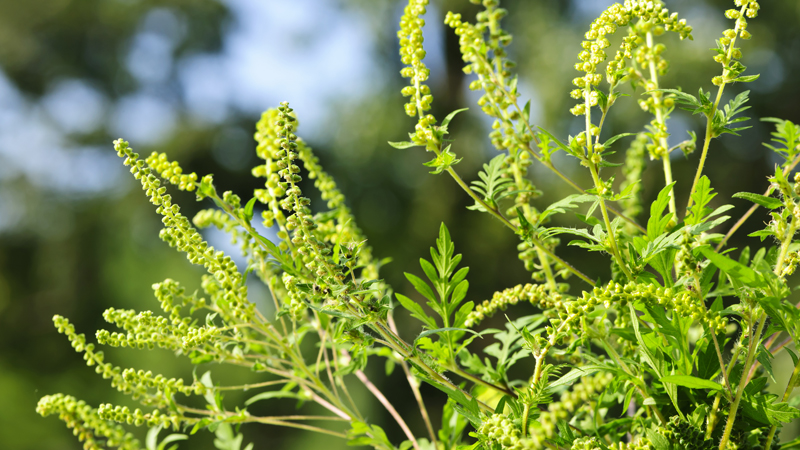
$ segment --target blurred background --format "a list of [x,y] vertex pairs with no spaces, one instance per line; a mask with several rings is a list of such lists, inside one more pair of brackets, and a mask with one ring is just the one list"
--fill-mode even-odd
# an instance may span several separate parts
[[[129,404],[89,368],[51,324],[54,313],[66,316],[87,336],[106,326],[101,315],[106,307],[158,309],[149,285],[170,276],[194,290],[202,272],[159,240],[160,219],[112,149],[111,140],[123,136],[138,152],[165,151],[191,172],[214,173],[216,185],[247,197],[261,183],[248,175],[257,161],[254,151],[254,125],[263,110],[289,100],[300,120],[299,135],[309,142],[344,191],[377,256],[394,258],[382,274],[400,292],[410,293],[402,271],[420,272],[417,259],[427,254],[442,220],[448,225],[465,264],[471,267],[469,300],[481,301],[497,290],[530,280],[516,255],[516,237],[486,215],[465,209],[471,203],[450,178],[431,175],[421,164],[428,158],[421,149],[396,150],[385,142],[403,140],[415,123],[403,114],[396,28],[405,2],[387,0],[0,0],[0,435],[0,447],[24,450],[79,449],[80,445],[59,419],[36,416],[34,409],[40,396],[63,391],[96,406],[104,402]],[[713,141],[705,172],[723,199],[738,191],[763,192],[776,160],[760,143],[768,141],[771,126],[756,119],[775,116],[800,123],[800,1],[763,2],[760,16],[749,23],[754,38],[741,44],[749,74],[762,74],[758,82],[726,88],[725,101],[744,88],[751,89],[750,131]],[[532,100],[532,120],[564,139],[580,130],[581,122],[569,114],[571,83],[581,35],[611,0],[506,0],[502,4],[512,12],[503,22],[516,38],[509,50],[519,66],[521,93]],[[454,151],[465,159],[456,169],[469,181],[495,152],[486,137],[490,123],[475,105],[477,96],[466,88],[472,78],[464,75],[456,37],[441,23],[448,9],[472,19],[477,8],[465,1],[432,1],[424,30],[437,118],[463,106],[472,108],[453,122]],[[731,22],[722,17],[731,0],[672,0],[665,3],[694,26],[694,42],[663,37],[672,66],[661,86],[687,90],[712,89],[710,79],[721,71],[709,49]],[[125,350],[107,352],[110,362],[191,378],[191,364],[165,353]],[[266,426],[244,426],[245,442],[256,442],[256,448],[301,448],[323,442],[318,436]],[[422,430],[401,373],[382,377],[382,362],[368,369],[416,430]],[[638,132],[649,119],[635,103],[638,93],[617,103],[604,133]],[[675,154],[678,203],[684,202],[699,155]],[[572,192],[546,171],[533,169],[534,183],[544,191],[541,206]],[[559,252],[592,276],[607,274],[607,263],[566,245]],[[681,141],[690,129],[702,136],[704,121],[676,111],[670,123],[671,145]],[[648,163],[643,184],[646,205],[664,184],[660,163]],[[403,436],[377,403],[366,414],[398,443]],[[768,219],[758,212],[733,239],[732,248],[759,244],[747,235]],[[588,186],[577,164],[560,154],[555,164]],[[211,205],[195,203],[192,195],[175,195],[187,215]],[[438,392],[424,387],[435,422],[443,400]],[[789,377],[785,361],[775,363],[780,391]],[[211,448],[207,434],[191,441],[191,448]],[[206,236],[216,246],[226,246],[227,237],[212,232]],[[735,218],[750,206],[746,201],[733,199]],[[345,442],[325,438],[326,448],[345,448]],[[273,407],[293,411],[293,402],[278,400]],[[784,440],[798,434],[794,423],[784,429]],[[410,336],[418,329],[410,326],[400,332]],[[250,374],[231,373],[230,377],[246,379]],[[512,315],[531,312],[522,305]],[[265,295],[254,285],[251,295]]]

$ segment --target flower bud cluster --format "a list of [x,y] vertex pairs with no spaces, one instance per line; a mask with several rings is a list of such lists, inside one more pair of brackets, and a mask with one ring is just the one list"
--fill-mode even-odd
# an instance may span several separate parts
[[104,355],[102,351],[94,352],[95,347],[94,344],[86,343],[86,338],[84,334],[77,334],[73,325],[64,317],[57,315],[52,318],[59,333],[66,335],[72,346],[79,353],[83,353],[87,366],[94,366],[96,373],[100,374],[105,379],[110,379],[112,387],[123,393],[132,395],[133,399],[140,399],[140,403],[151,405],[161,405],[166,403],[164,398],[148,393],[147,387],[136,383],[131,383],[122,376],[122,369],[104,361]]
[[534,448],[533,442],[529,439],[522,437],[519,428],[514,425],[512,421],[502,414],[494,414],[483,422],[477,431],[480,435],[484,436],[493,444],[499,444],[503,450],[526,450]]
[[[596,438],[582,437],[573,442],[573,444],[570,450],[599,450],[603,448],[607,448],[610,450],[652,450],[653,446],[648,439],[640,437],[634,441],[629,443],[619,442],[609,444],[607,447],[601,447],[599,442]],[[682,449],[684,447],[678,447]]]
[[[526,269],[532,273],[532,277],[535,281],[540,282],[545,281],[546,277],[540,258],[538,265],[536,262],[540,255],[535,245],[528,241],[522,241],[517,244],[518,257],[523,263]],[[542,245],[552,251],[559,245],[560,239],[556,237],[547,237],[541,240]],[[506,211],[506,217],[511,218],[514,225],[519,226],[518,214],[516,208],[519,205],[515,205]],[[530,205],[531,217],[526,217],[529,223],[537,223],[539,219],[539,211]]]
[[[453,28],[459,39],[460,51],[463,59],[467,64],[463,71],[468,74],[474,73],[479,77],[468,86],[472,90],[483,90],[484,92],[478,102],[484,113],[496,119],[489,137],[493,145],[499,150],[508,149],[511,155],[515,155],[522,149],[526,148],[534,138],[527,127],[514,128],[514,123],[522,118],[516,106],[518,94],[511,70],[517,65],[507,58],[505,47],[511,43],[511,35],[501,28],[499,22],[508,12],[499,6],[498,0],[484,0],[483,5],[486,9],[477,15],[477,23],[473,25],[461,20],[461,15],[450,12],[446,15],[445,24]],[[484,38],[488,32],[488,39]]]
[[[598,71],[598,66],[608,58],[604,50],[610,46],[608,37],[616,32],[618,27],[629,25],[636,16],[648,24],[643,27],[663,27],[664,30],[678,33],[682,39],[691,37],[692,27],[687,25],[684,19],[678,19],[676,13],[671,13],[658,2],[649,0],[625,0],[623,5],[615,3],[603,12],[600,17],[593,22],[582,43],[582,49],[574,68],[586,74],[574,79],[573,83],[578,89],[572,91],[570,97],[583,100],[569,111],[576,116],[586,114],[588,107],[597,106],[599,98],[593,87],[599,85],[602,78]],[[633,58],[633,51],[641,44],[642,40],[635,31],[623,38],[623,42],[613,61],[608,65],[606,73],[610,83],[614,84],[620,81],[624,73],[617,72],[626,68],[625,60]]]
[[59,417],[68,426],[83,444],[84,450],[99,450],[109,448],[116,448],[120,450],[137,450],[141,448],[138,440],[131,434],[120,426],[105,419],[99,414],[97,409],[91,407],[84,402],[73,397],[61,394],[42,396],[37,405],[36,412],[44,417],[57,413]]
[[790,276],[794,273],[800,260],[800,255],[798,255],[798,252],[789,252],[784,260],[784,267],[780,275],[782,277]]
[[146,425],[149,427],[159,426],[166,427],[172,426],[177,431],[185,419],[176,413],[166,414],[157,409],[150,413],[144,413],[141,409],[137,408],[132,412],[127,406],[116,406],[107,403],[99,406],[97,413],[102,419],[119,423],[139,426]]
[[653,447],[648,438],[640,437],[635,440],[628,443],[618,442],[610,444],[609,447],[610,450],[653,450]]
[[[256,190],[256,198],[262,203],[268,205],[268,209],[262,213],[265,226],[270,227],[277,223],[280,230],[277,236],[283,240],[278,245],[284,252],[290,248],[289,225],[280,204],[287,194],[289,187],[279,174],[279,162],[283,157],[282,138],[277,135],[284,127],[278,123],[285,123],[286,119],[279,116],[283,113],[277,109],[270,109],[264,113],[257,125],[256,139],[258,143],[257,154],[267,162],[253,169],[254,176],[267,178],[266,189]],[[314,186],[319,190],[322,199],[326,201],[330,211],[316,214],[313,218],[316,228],[312,231],[318,239],[327,243],[345,245],[366,240],[358,227],[350,210],[345,203],[344,196],[331,176],[323,170],[312,150],[303,140],[295,136],[296,158],[302,161],[310,179],[314,179]],[[368,245],[361,245],[358,255],[357,265],[364,267],[363,276],[372,279],[377,278],[377,268],[372,259],[372,250]],[[302,304],[297,297],[292,303],[297,311]]]
[[600,372],[595,375],[581,378],[579,382],[573,385],[571,389],[562,393],[559,401],[548,404],[548,410],[540,416],[539,421],[542,431],[547,438],[551,438],[557,430],[556,426],[559,419],[569,421],[575,411],[581,408],[591,411],[593,408],[593,401],[597,398],[597,394],[605,389],[614,378],[612,373],[608,372]]
[[180,319],[180,311],[184,308],[189,308],[191,312],[207,307],[205,299],[199,298],[195,295],[189,296],[185,296],[185,288],[175,281],[169,278],[160,283],[156,283],[151,286],[155,296],[164,312],[168,313],[171,320]]
[[714,311],[708,311],[690,291],[675,292],[672,288],[663,288],[650,284],[629,282],[624,285],[612,281],[603,287],[595,287],[591,294],[584,293],[585,297],[592,298],[601,303],[607,308],[615,307],[618,311],[626,307],[629,302],[640,303],[650,306],[659,305],[683,317],[690,317],[694,320],[701,322],[706,328],[715,330],[718,332],[724,330],[727,325],[727,320]]
[[[358,227],[350,209],[346,206],[344,194],[339,190],[331,176],[325,172],[309,146],[303,141],[298,138],[298,153],[308,173],[308,177],[315,180],[314,185],[320,192],[322,200],[328,201],[327,205],[333,214],[322,213],[315,215],[314,219],[317,226],[316,233],[321,240],[333,244],[338,244],[342,245],[341,254],[346,258],[346,247],[350,244],[360,243],[366,240],[362,230]],[[362,277],[369,279],[378,279],[378,269],[372,257],[372,248],[368,245],[364,244],[359,247],[356,264],[363,267]]]
[[[163,216],[162,221],[165,226],[160,233],[161,239],[186,254],[190,262],[204,266],[208,272],[218,279],[226,292],[226,300],[230,306],[232,316],[241,321],[249,321],[254,315],[255,305],[247,300],[247,288],[243,284],[243,279],[232,259],[221,251],[217,251],[204,240],[200,234],[181,213],[178,205],[172,203],[172,199],[157,176],[175,172],[178,166],[169,162],[164,154],[153,154],[145,161],[139,160],[139,155],[133,152],[128,143],[120,139],[114,142],[118,156],[125,158],[124,163],[131,166],[131,171],[136,179],[140,180],[142,187],[150,197],[150,201],[158,207],[156,212]],[[203,188],[213,192],[212,179],[209,175],[204,177],[198,190],[203,191]],[[230,194],[225,196],[228,202],[238,203],[238,197]],[[208,193],[199,192],[204,195]]]
[[704,432],[685,421],[680,419],[679,416],[672,416],[670,420],[664,427],[660,427],[658,431],[661,434],[671,443],[679,448],[689,450],[713,450],[719,446],[714,440],[706,439]]
[[597,438],[591,437],[582,437],[575,440],[569,450],[600,450],[602,449]]
[[[477,20],[475,25],[462,21],[461,15],[448,12],[444,23],[453,28],[459,39],[460,50],[463,60],[468,64],[463,68],[466,74],[474,73],[478,76],[469,86],[471,90],[483,90],[484,92],[478,102],[484,113],[495,119],[489,137],[496,150],[508,150],[509,154],[505,163],[508,168],[507,172],[515,181],[507,190],[517,190],[514,203],[507,213],[511,219],[517,215],[516,207],[522,208],[526,215],[535,216],[539,214],[530,205],[530,201],[542,194],[527,177],[528,167],[532,164],[531,143],[535,139],[528,124],[518,123],[524,120],[517,103],[517,88],[511,70],[517,65],[507,57],[506,47],[511,43],[512,37],[500,26],[500,22],[507,14],[507,10],[500,8],[498,0],[472,0],[472,3],[483,5],[485,9],[477,14]],[[537,269],[534,260],[538,255],[535,249],[528,247],[520,248],[520,257],[524,262],[527,269],[533,272]],[[525,217],[530,222],[536,222],[535,217]]]
[[497,292],[495,292],[491,300],[486,300],[476,306],[474,311],[470,312],[465,323],[465,327],[472,327],[477,325],[487,317],[491,317],[499,310],[504,310],[510,305],[514,305],[522,301],[528,302],[542,309],[548,309],[557,307],[561,301],[561,296],[553,296],[548,290],[546,285],[529,284],[520,285]]
[[240,228],[238,223],[228,214],[222,210],[214,208],[210,208],[204,210],[198,211],[192,219],[192,222],[197,228],[202,229],[213,226],[223,231],[231,237],[231,243],[235,245],[239,245],[244,256],[248,255],[250,251],[253,251],[259,248],[255,243],[251,235]]
[[[285,102],[278,109],[275,127],[280,148],[276,155],[281,159],[277,159],[278,174],[283,181],[282,185],[287,195],[279,201],[279,205],[291,214],[286,218],[286,229],[292,232],[291,242],[302,259],[305,266],[311,273],[311,277],[320,285],[344,285],[346,267],[333,262],[331,244],[324,241],[316,230],[318,226],[310,212],[310,199],[304,196],[298,184],[303,178],[298,174],[301,169],[294,163],[300,158],[297,137],[294,133],[296,119],[290,114],[294,111]],[[291,309],[297,309],[302,303],[302,297],[293,284],[288,284],[283,280],[289,292],[295,291],[295,296],[289,299]]]
[[199,395],[205,392],[205,386],[198,381],[193,382],[192,385],[186,386],[181,378],[167,378],[160,374],[153,375],[152,371],[137,370],[129,368],[122,371],[122,377],[127,383],[144,387],[155,390],[157,395],[165,398],[169,398],[176,393],[180,393],[188,396],[193,394]]
[[627,187],[633,185],[630,197],[622,199],[619,202],[623,209],[622,213],[628,217],[634,218],[642,212],[641,197],[640,198],[641,185],[640,181],[645,167],[644,155],[646,146],[648,139],[644,133],[639,133],[631,143],[626,153],[626,157],[623,169],[624,180],[620,186],[620,191],[624,192]]
[[431,114],[424,114],[430,110],[433,99],[429,86],[423,83],[428,80],[430,72],[423,61],[426,55],[423,45],[424,39],[422,29],[426,22],[422,17],[426,13],[429,0],[409,0],[408,4],[404,9],[404,13],[400,20],[400,29],[397,34],[399,40],[401,61],[406,66],[400,72],[402,77],[410,79],[410,85],[403,88],[401,92],[403,96],[410,97],[405,106],[405,112],[409,117],[419,116],[419,120],[415,128],[414,142],[420,144],[432,143],[435,138],[432,127],[436,120]]
[[169,319],[165,317],[154,316],[149,310],[138,314],[132,310],[117,310],[109,307],[104,313],[104,317],[107,322],[115,324],[126,331],[126,333],[112,332],[105,330],[98,330],[96,336],[100,344],[118,347],[146,348],[151,349],[157,347],[187,353],[193,350],[208,351],[205,347],[223,332],[216,326],[206,326],[198,327],[190,325],[192,321],[191,317]]
[[307,306],[303,300],[305,296],[296,287],[297,282],[296,278],[287,273],[283,273],[282,279],[286,292],[285,298],[282,299],[283,304],[289,314],[294,320],[299,321],[305,317]]
[[197,186],[197,174],[193,172],[189,174],[183,174],[183,170],[176,161],[170,162],[167,158],[166,154],[154,152],[145,160],[145,163],[171,184],[178,187],[182,191],[194,191]]
[[282,240],[278,245],[281,251],[289,250],[288,237],[288,231],[286,227],[286,217],[277,202],[286,195],[285,185],[278,174],[279,169],[277,164],[278,154],[281,150],[280,145],[280,140],[277,135],[278,110],[273,108],[265,111],[256,126],[255,140],[257,141],[256,153],[260,158],[265,160],[265,164],[257,166],[252,170],[253,176],[266,178],[265,189],[255,189],[254,195],[260,203],[267,205],[267,209],[262,212],[263,224],[266,228],[272,228],[275,223],[279,229],[278,235]]
[[719,39],[720,48],[714,60],[722,65],[723,69],[722,75],[714,77],[711,81],[718,86],[732,82],[746,69],[739,61],[742,56],[742,51],[734,46],[737,37],[747,40],[752,37],[751,33],[747,30],[748,23],[746,18],[755,18],[758,14],[760,6],[757,0],[734,0],[735,5],[741,9],[731,9],[725,12],[726,18],[736,21],[733,29],[728,29],[723,32],[723,37]]

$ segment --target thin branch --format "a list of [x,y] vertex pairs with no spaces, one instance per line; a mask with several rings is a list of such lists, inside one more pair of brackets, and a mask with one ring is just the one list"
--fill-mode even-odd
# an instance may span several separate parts
[[[419,389],[419,382],[412,374],[405,360],[401,358],[400,361],[401,366],[406,376],[407,380],[417,402],[424,422],[430,437],[434,448],[438,448],[436,434],[434,430],[425,404]],[[387,321],[391,330],[396,334],[398,334],[396,325],[391,310],[387,316]]]
[[387,410],[401,428],[416,450],[421,450],[421,449],[416,439],[403,419],[393,406],[377,387],[372,383],[369,380],[361,370],[357,370],[355,373],[359,379],[367,388],[380,402]]

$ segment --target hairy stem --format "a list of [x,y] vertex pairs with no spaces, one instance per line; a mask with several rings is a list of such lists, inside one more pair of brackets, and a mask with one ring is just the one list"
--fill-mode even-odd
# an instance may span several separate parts
[[[719,450],[725,450],[735,421],[738,410],[738,406],[748,379],[744,372],[748,371],[755,357],[756,342],[760,340],[761,335],[766,322],[766,314],[762,313],[759,319],[759,325],[755,333],[750,336],[750,340],[743,373],[738,386],[735,396],[731,405],[728,417],[721,441],[720,440]],[[752,325],[747,328],[752,329]]]

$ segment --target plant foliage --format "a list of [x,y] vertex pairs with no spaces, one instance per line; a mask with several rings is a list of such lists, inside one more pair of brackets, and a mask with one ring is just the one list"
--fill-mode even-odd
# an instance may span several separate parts
[[[475,203],[469,208],[490,215],[519,238],[520,257],[534,280],[500,290],[489,299],[470,298],[468,272],[444,223],[427,259],[405,274],[410,286],[391,288],[379,277],[381,267],[335,184],[298,133],[296,113],[285,103],[264,113],[256,128],[256,151],[262,162],[252,173],[265,181],[247,203],[231,191],[219,193],[212,176],[188,173],[162,153],[143,158],[122,139],[114,147],[163,220],[162,240],[205,269],[201,292],[188,292],[171,278],[152,286],[162,312],[108,309],[103,317],[113,328],[95,333],[99,345],[167,349],[208,370],[188,381],[108,363],[101,352],[63,316],[53,322],[97,373],[141,405],[137,408],[108,404],[93,407],[62,393],[41,398],[37,410],[43,415],[57,414],[89,448],[142,448],[123,425],[150,426],[145,449],[172,450],[189,434],[210,430],[219,449],[239,450],[245,443],[237,425],[248,423],[290,427],[342,438],[350,444],[388,450],[457,449],[735,449],[778,448],[777,430],[800,415],[790,396],[800,377],[800,360],[789,348],[800,344],[800,317],[790,281],[800,259],[795,235],[800,225],[800,174],[791,175],[800,157],[800,127],[776,118],[773,144],[764,144],[783,158],[764,194],[743,192],[734,196],[755,203],[752,210],[726,231],[732,209],[716,192],[702,170],[712,139],[726,133],[739,136],[749,90],[721,104],[727,85],[756,79],[745,75],[736,39],[750,39],[747,22],[759,14],[756,0],[740,0],[725,15],[735,23],[716,43],[714,59],[722,65],[715,96],[700,87],[698,97],[658,85],[668,66],[655,39],[666,31],[691,40],[693,28],[658,2],[633,0],[611,6],[591,25],[578,57],[572,113],[585,119],[585,129],[565,142],[530,121],[530,102],[520,108],[517,81],[507,50],[512,38],[500,25],[507,12],[494,0],[484,0],[474,23],[448,12],[445,22],[458,37],[466,72],[475,76],[469,88],[483,92],[477,106],[494,121],[488,138],[500,153],[485,164],[470,187],[457,172],[459,145],[445,137],[458,109],[436,125],[421,33],[428,0],[409,0],[399,30],[406,113],[418,121],[408,141],[389,143],[397,149],[421,147],[434,155],[426,165],[436,174],[447,173]],[[707,118],[700,159],[685,208],[678,208],[673,188],[690,183],[671,179],[670,153],[675,150],[692,153],[697,136],[669,148],[666,120],[677,105]],[[402,366],[426,429],[413,429],[367,376],[363,368],[382,359],[387,371]],[[652,119],[643,131],[602,138],[604,118],[628,84],[640,93],[639,105]],[[407,439],[396,443],[353,402],[346,379],[358,380],[389,411]],[[664,164],[664,186],[640,223],[638,189],[645,150]],[[532,163],[553,171],[576,192],[547,206],[539,204],[528,170]],[[568,244],[609,257],[603,283],[582,273],[580,261],[570,262],[559,256],[560,237],[573,237]],[[768,209],[769,220],[753,250],[724,249],[727,240],[758,206]],[[228,231],[248,259],[244,270],[206,242],[198,230],[211,225]],[[286,398],[323,407],[326,415],[254,415],[250,406]],[[550,155],[561,149],[578,160],[591,176],[592,185],[585,190],[557,169]],[[213,363],[250,368],[263,381],[245,386],[227,386],[215,378]],[[168,193],[168,188],[191,192],[214,207],[188,219]],[[777,383],[772,362],[780,351],[790,354],[795,368],[779,396],[767,392],[767,385]],[[268,288],[278,314],[264,315],[248,294],[247,277],[257,277]],[[447,399],[440,424],[434,424],[419,389],[420,381],[436,387]],[[622,172],[627,180],[619,187],[609,156],[620,148],[620,138],[636,135]],[[393,315],[403,308],[416,323],[416,336],[398,332]],[[623,28],[627,33],[613,60],[604,66],[610,36]],[[326,205],[314,205],[299,185],[305,176],[311,179]],[[508,308],[502,329],[481,328],[482,320]],[[233,405],[224,398],[229,390],[254,391],[243,404]],[[268,239],[252,226],[257,213],[277,237]],[[534,305],[539,313],[521,317],[511,308],[522,301]],[[576,216],[571,226],[549,226],[556,214]],[[176,432],[159,441],[158,432],[169,426]],[[187,397],[197,397],[206,407],[197,408]]]

